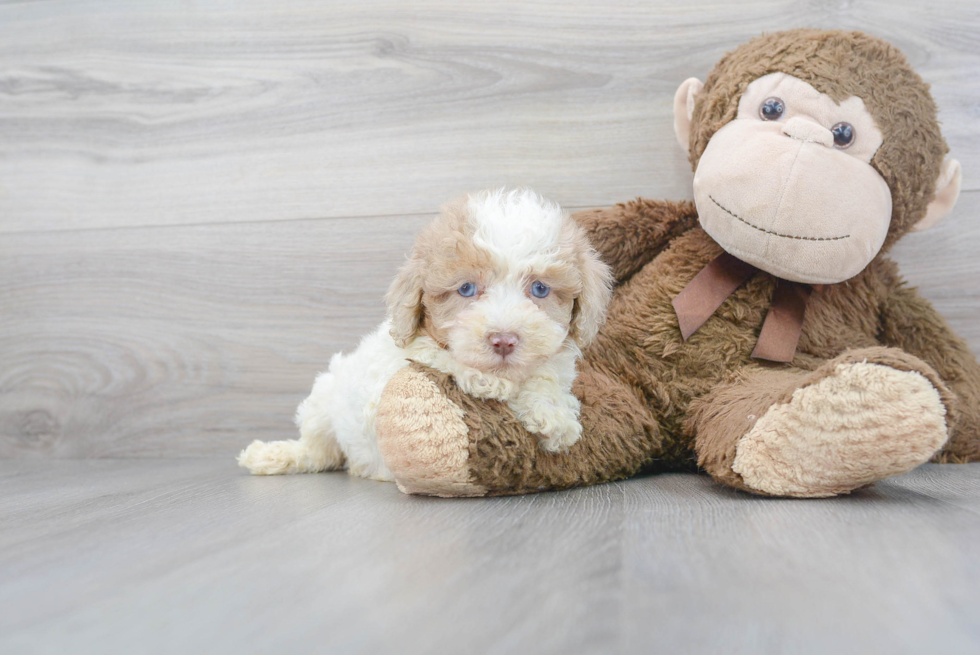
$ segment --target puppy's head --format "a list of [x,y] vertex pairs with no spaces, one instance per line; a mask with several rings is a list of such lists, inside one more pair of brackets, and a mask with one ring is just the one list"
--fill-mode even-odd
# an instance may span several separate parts
[[472,367],[508,378],[521,378],[571,342],[583,347],[593,339],[601,325],[611,293],[611,278],[608,267],[600,261],[581,228],[557,205],[528,190],[509,191],[495,190],[466,196],[444,206],[439,217],[420,233],[410,258],[392,284],[387,297],[392,336],[401,347],[424,333],[449,350],[456,360]]

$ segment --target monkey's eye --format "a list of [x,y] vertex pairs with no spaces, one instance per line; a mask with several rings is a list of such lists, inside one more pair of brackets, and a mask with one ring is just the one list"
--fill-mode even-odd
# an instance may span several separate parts
[[467,282],[458,287],[458,292],[461,296],[466,297],[471,297],[475,295],[477,290],[477,286],[473,283]]
[[783,101],[781,99],[774,97],[770,97],[764,101],[760,108],[760,116],[763,120],[772,121],[777,120],[783,115],[785,108]]
[[547,297],[550,291],[549,287],[540,281],[535,281],[530,288],[532,295],[538,298],[543,298]]
[[855,132],[853,128],[849,123],[843,122],[839,122],[832,127],[831,131],[833,135],[835,147],[839,149],[846,149],[853,143],[855,136]]

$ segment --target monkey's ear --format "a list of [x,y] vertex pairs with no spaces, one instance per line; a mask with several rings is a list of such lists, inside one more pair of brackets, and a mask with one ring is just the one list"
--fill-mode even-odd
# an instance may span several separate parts
[[933,226],[946,216],[954,207],[959,195],[961,186],[961,167],[958,161],[954,159],[946,159],[943,163],[936,184],[936,191],[935,198],[929,203],[925,216],[912,227],[912,231],[923,231]]
[[696,97],[704,85],[699,79],[691,77],[684,81],[677,90],[674,100],[674,127],[676,138],[685,152],[689,152],[690,128],[694,110]]

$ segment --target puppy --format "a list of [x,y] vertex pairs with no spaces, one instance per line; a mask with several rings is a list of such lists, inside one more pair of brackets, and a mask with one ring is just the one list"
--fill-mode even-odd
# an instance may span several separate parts
[[592,249],[583,230],[561,208],[530,190],[493,190],[470,195],[443,206],[440,216],[419,234],[410,258],[398,273],[387,294],[388,318],[375,332],[364,338],[354,353],[333,355],[327,372],[318,375],[311,393],[297,408],[298,440],[252,443],[239,456],[238,463],[255,474],[302,473],[347,468],[351,474],[381,480],[394,480],[379,454],[374,425],[377,404],[387,381],[411,359],[451,375],[462,390],[474,397],[504,401],[528,430],[539,435],[544,450],[563,451],[580,439],[579,402],[571,393],[579,350],[593,339],[604,319],[611,292],[611,273]]

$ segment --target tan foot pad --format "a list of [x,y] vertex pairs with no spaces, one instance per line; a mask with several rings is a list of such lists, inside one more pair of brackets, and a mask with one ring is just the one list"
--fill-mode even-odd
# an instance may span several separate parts
[[380,451],[400,490],[404,493],[453,497],[486,495],[487,489],[472,483],[468,466],[469,454],[469,431],[463,420],[463,410],[444,396],[438,387],[422,373],[407,367],[398,372],[387,385],[378,408],[376,427]]
[[788,403],[771,407],[739,442],[732,468],[749,487],[772,495],[810,497],[825,497],[844,493],[883,478],[905,472],[927,461],[947,440],[945,408],[935,387],[919,373],[902,371],[883,365],[861,362],[840,364],[833,374],[795,392]]

